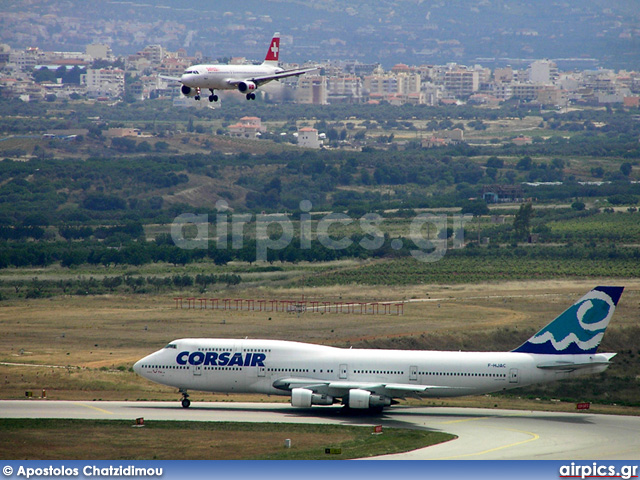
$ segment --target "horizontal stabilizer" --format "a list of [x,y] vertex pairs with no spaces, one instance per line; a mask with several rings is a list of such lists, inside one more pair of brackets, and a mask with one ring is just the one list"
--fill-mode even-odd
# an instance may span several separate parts
[[562,371],[566,371],[568,372],[583,369],[597,367],[595,366],[610,365],[610,359],[616,354],[608,354],[607,358],[603,360],[598,360],[587,362],[580,362],[560,361],[537,364],[537,368],[545,370]]

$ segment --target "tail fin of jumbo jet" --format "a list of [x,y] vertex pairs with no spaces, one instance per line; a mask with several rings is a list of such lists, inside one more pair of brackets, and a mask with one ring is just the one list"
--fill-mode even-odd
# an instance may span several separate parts
[[270,66],[277,67],[279,62],[279,55],[280,33],[276,32],[273,36],[266,54],[265,59],[262,65],[266,65]]
[[600,343],[624,288],[613,286],[598,286],[581,298],[554,320],[512,352],[561,355],[576,354],[595,354]]

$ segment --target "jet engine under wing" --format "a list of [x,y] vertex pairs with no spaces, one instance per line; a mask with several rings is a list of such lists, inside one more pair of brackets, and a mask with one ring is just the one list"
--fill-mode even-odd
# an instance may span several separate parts
[[299,69],[284,70],[270,75],[259,76],[247,79],[242,80],[238,79],[230,79],[226,82],[230,85],[237,85],[244,82],[250,81],[254,83],[256,87],[274,80],[276,80],[293,76],[297,76],[319,69],[316,67],[311,68]]

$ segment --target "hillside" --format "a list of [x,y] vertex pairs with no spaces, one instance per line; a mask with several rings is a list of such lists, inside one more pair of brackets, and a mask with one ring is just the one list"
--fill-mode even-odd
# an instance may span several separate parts
[[33,2],[22,0],[3,4],[0,25],[0,40],[18,48],[49,45],[55,49],[81,50],[96,39],[110,44],[115,52],[121,54],[134,53],[149,44],[160,44],[169,49],[185,48],[192,56],[197,50],[210,57],[243,56],[252,59],[262,59],[265,42],[274,31],[282,32],[286,61],[300,61],[325,59],[379,62],[388,68],[397,63],[418,64],[456,61],[469,64],[479,61],[515,64],[522,58],[575,59],[568,66],[598,65],[617,68],[638,68],[638,27],[639,15],[636,2],[628,0],[567,2],[544,1],[468,0],[443,1],[399,0],[380,2],[333,0],[318,2],[307,0],[248,0],[238,3],[229,3],[220,8],[210,2],[195,0],[187,5],[177,0],[163,0],[152,4],[110,1],[46,0],[38,3],[37,12],[29,7]]

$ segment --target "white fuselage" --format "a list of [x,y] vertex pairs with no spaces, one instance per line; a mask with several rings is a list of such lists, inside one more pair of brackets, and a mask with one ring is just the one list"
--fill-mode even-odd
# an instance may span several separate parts
[[[557,355],[548,355],[508,352],[459,352],[346,349],[294,342],[270,340],[188,339],[181,339],[137,362],[133,368],[139,374],[155,382],[179,388],[213,392],[257,393],[281,395],[290,395],[291,391],[275,387],[279,380],[294,378],[315,379],[321,382],[386,384],[425,385],[439,387],[419,393],[424,397],[446,397],[489,393],[539,383],[545,383],[581,374],[597,373],[606,369],[609,357],[605,354],[565,355],[562,360],[583,365],[579,370],[546,369],[542,366],[558,361]],[[324,392],[339,397],[342,390]]]
[[212,65],[202,64],[189,67],[181,77],[180,82],[184,85],[194,88],[220,90],[225,89],[237,89],[237,83],[241,81],[251,80],[253,78],[274,75],[284,70],[281,67],[265,65]]

